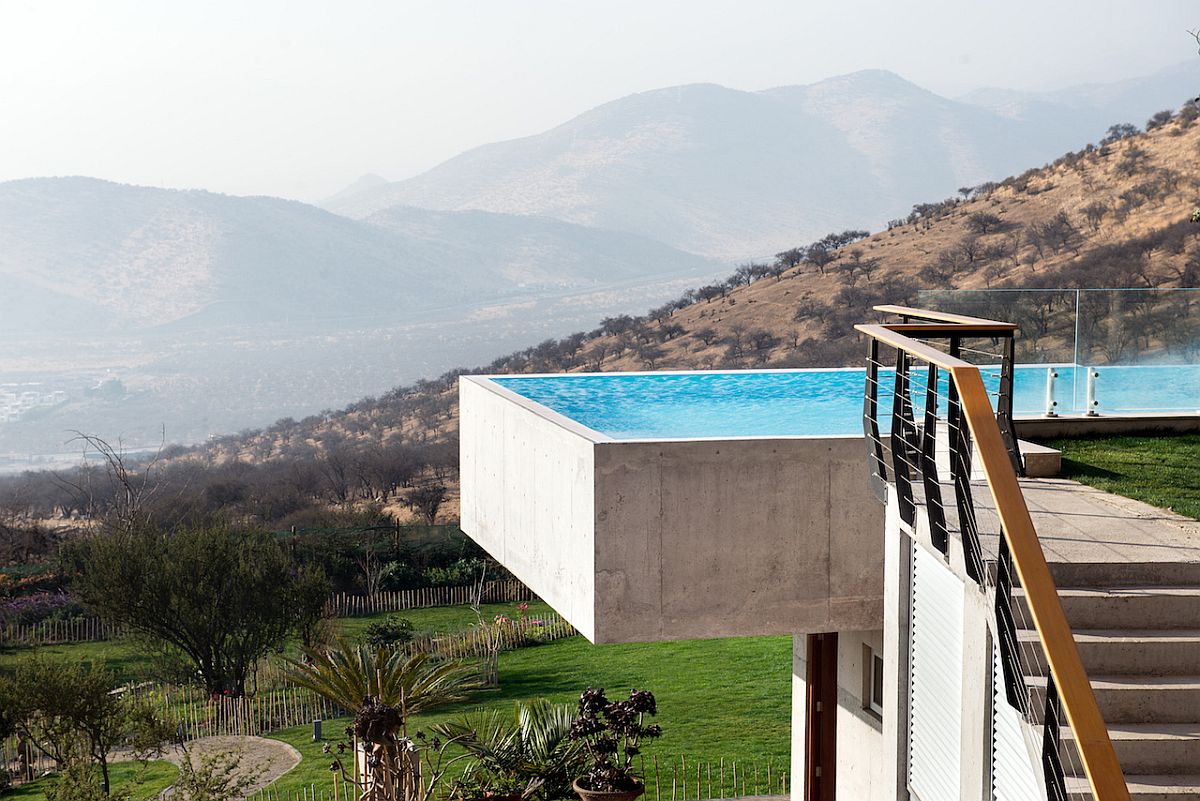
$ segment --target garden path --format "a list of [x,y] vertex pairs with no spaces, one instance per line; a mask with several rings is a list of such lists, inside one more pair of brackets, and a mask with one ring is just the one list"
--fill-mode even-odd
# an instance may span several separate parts
[[[187,745],[196,765],[205,757],[228,751],[240,756],[239,773],[252,775],[253,781],[246,791],[248,795],[260,789],[296,767],[301,760],[301,754],[289,744],[276,740],[253,736],[208,736],[189,741]],[[162,758],[177,765],[184,759],[183,751],[177,746],[172,746],[164,753]]]

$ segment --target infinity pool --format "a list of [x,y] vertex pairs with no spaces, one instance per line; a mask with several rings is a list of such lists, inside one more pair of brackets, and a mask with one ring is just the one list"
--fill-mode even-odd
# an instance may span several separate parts
[[[863,369],[834,369],[642,373],[491,377],[495,383],[613,439],[657,439],[719,437],[857,435],[862,433]],[[1098,413],[1200,412],[1200,366],[1097,367],[1096,394]],[[1014,414],[1041,415],[1046,409],[1047,366],[1017,366],[1015,373]],[[1074,366],[1056,366],[1055,396],[1058,414],[1079,414],[1086,410],[1086,369]],[[986,384],[994,392],[998,387],[998,368],[980,367]],[[885,395],[890,398],[891,373],[880,374]]]

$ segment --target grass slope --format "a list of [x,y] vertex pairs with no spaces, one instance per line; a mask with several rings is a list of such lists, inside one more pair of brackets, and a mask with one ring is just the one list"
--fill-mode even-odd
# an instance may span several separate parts
[[1057,440],[1047,443],[1063,452],[1062,475],[1105,491],[1136,499],[1193,518],[1200,519],[1200,435],[1113,437]]

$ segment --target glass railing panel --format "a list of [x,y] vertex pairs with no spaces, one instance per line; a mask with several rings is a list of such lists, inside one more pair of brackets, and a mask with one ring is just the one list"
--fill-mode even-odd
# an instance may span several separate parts
[[[1039,289],[935,290],[919,292],[916,305],[932,309],[1012,322],[1020,326],[1016,349],[1014,413],[1020,416],[1055,414],[1200,413],[1200,289]],[[987,360],[967,352],[963,358],[980,364],[990,390],[994,381],[988,374]]]

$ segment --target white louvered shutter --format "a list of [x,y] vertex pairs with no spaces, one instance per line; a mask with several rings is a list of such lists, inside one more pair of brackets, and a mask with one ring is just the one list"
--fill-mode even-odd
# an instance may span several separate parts
[[993,643],[992,780],[994,801],[1033,801],[1046,798],[1039,772],[1040,767],[1033,757],[1026,735],[1027,729],[1019,712],[1008,703],[999,648]]
[[939,558],[920,546],[914,546],[912,565],[912,605],[910,671],[909,788],[919,801],[960,801],[963,628],[964,587]]

